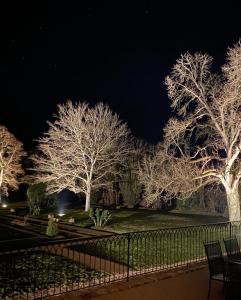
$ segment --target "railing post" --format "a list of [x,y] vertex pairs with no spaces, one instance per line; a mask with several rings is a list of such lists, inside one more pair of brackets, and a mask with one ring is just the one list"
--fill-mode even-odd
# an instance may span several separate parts
[[130,233],[127,233],[127,281],[129,281],[129,275],[130,267],[129,269],[130,257]]
[[229,237],[231,240],[232,232],[232,222],[229,222]]

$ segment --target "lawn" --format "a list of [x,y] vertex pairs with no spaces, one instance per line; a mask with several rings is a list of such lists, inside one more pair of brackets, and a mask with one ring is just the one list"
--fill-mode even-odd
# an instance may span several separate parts
[[[228,220],[221,216],[208,215],[194,214],[176,213],[168,212],[166,213],[158,211],[151,210],[137,209],[121,209],[117,210],[111,210],[111,219],[102,230],[110,231],[116,233],[123,233],[130,232],[151,230],[163,228],[175,227],[204,224],[224,222]],[[87,213],[82,210],[76,209],[70,209],[65,211],[65,215],[60,220],[66,223],[71,216],[75,219],[75,225],[83,227],[89,227],[93,226],[93,222],[90,219]],[[41,216],[47,218],[47,214]]]
[[173,228],[166,228],[143,232],[128,233],[91,241],[81,242],[71,247],[72,249],[95,256],[100,257],[126,265],[129,265],[132,270],[141,271],[147,269],[163,269],[175,266],[179,266],[205,259],[204,247],[203,243],[209,241],[220,240],[223,247],[223,239],[235,234],[240,241],[240,223],[230,226],[230,223],[222,223],[220,224],[201,225]]
[[[111,212],[112,216],[111,221],[102,229],[118,233],[130,233],[129,235],[125,234],[106,239],[100,242],[95,243],[95,241],[82,245],[80,244],[74,247],[78,251],[87,253],[121,263],[129,266],[135,270],[140,270],[143,268],[157,268],[174,264],[178,265],[188,261],[198,260],[205,256],[203,242],[215,239],[221,240],[229,235],[229,224],[210,226],[201,226],[201,224],[208,224],[225,222],[228,220],[221,216],[198,214],[191,214],[175,212],[161,213],[160,211],[146,210],[130,210],[116,210]],[[72,212],[78,216],[78,212]]]
[[215,216],[192,214],[176,213],[168,212],[166,213],[158,211],[146,210],[121,210],[112,212],[112,218],[105,228],[107,230],[119,233],[138,231],[154,230],[155,229],[185,226],[194,225],[223,222],[227,221],[225,217],[219,216]]

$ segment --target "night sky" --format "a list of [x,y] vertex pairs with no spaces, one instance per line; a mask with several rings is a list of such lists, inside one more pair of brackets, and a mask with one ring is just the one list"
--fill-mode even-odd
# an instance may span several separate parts
[[48,128],[46,123],[56,111],[56,105],[70,99],[74,101],[86,101],[94,104],[100,101],[106,103],[127,122],[133,134],[153,144],[162,138],[162,129],[170,114],[166,88],[162,82],[181,53],[198,51],[207,52],[215,58],[215,72],[224,62],[224,57],[228,46],[232,46],[241,36],[241,9],[230,1],[211,7],[208,2],[194,1],[192,5],[177,5],[169,0],[169,7],[161,1],[14,1],[9,1],[8,6],[1,7],[0,12],[1,33],[0,80],[1,87],[0,92],[1,105],[0,110],[0,124],[5,124],[16,137],[24,142],[26,149],[33,149],[35,139]]

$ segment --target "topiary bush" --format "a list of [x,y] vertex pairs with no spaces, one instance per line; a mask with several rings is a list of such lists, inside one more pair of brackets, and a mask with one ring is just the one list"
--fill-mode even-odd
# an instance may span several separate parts
[[49,218],[48,225],[46,231],[46,235],[52,237],[56,236],[58,233],[58,228],[57,219],[55,219],[53,215],[50,215]]

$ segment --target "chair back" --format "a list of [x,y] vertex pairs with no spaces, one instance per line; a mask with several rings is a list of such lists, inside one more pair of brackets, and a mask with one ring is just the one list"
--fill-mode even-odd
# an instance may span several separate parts
[[219,241],[217,240],[218,241],[207,242],[209,243],[204,243],[205,252],[207,257],[209,268],[210,276],[216,275],[219,274],[225,274],[225,269],[224,260],[223,258],[221,246]]
[[227,239],[224,239],[224,243],[226,251],[228,256],[231,257],[233,256],[234,257],[238,255],[240,255],[240,249],[236,236],[233,236]]

